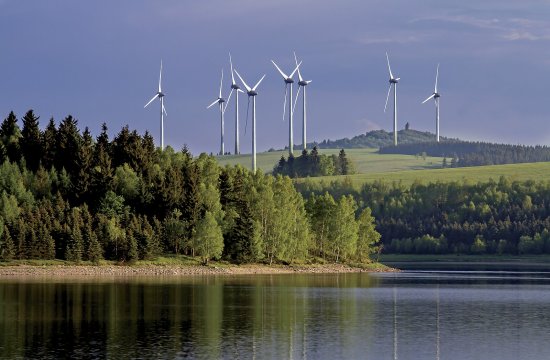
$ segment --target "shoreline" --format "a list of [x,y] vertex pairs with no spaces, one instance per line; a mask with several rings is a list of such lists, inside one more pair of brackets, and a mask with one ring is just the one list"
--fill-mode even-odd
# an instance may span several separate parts
[[12,265],[0,266],[0,279],[19,277],[62,277],[66,278],[89,277],[130,277],[183,276],[224,275],[265,275],[288,274],[330,274],[384,272],[394,272],[399,270],[380,266],[369,268],[354,267],[342,264],[302,265],[272,265],[256,264],[234,265],[211,265],[207,266],[197,265],[71,265],[28,265]]

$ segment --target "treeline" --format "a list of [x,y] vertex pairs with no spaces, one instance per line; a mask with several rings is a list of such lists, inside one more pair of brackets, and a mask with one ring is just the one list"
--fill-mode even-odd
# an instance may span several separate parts
[[[314,142],[307,146],[312,148],[312,147],[316,146],[320,149],[327,148],[344,148],[348,149],[353,148],[378,148],[393,145],[393,132],[389,132],[382,130],[374,130],[353,137],[334,140],[324,140],[320,143]],[[404,129],[398,131],[398,141],[402,144],[430,142],[435,142],[435,134],[429,132],[425,132],[409,129],[408,122]],[[442,140],[450,140],[444,137],[441,137]]]
[[352,161],[347,156],[344,149],[341,149],[338,155],[334,154],[330,156],[323,154],[319,154],[317,147],[314,146],[310,154],[305,148],[297,159],[292,155],[288,157],[288,161],[283,155],[279,161],[274,167],[273,172],[274,175],[281,175],[288,176],[292,178],[303,177],[330,176],[331,175],[349,175],[355,173],[355,168]]
[[439,142],[401,144],[381,147],[378,151],[383,154],[403,154],[414,155],[423,153],[432,156],[450,158],[449,162],[454,167],[490,165],[518,163],[550,161],[550,147],[544,146],[532,146],[501,144],[497,144],[482,142],[470,142],[464,141],[452,140]]
[[[13,111],[0,125],[0,259],[59,259],[97,263],[103,259],[118,261],[152,259],[165,254],[182,254],[199,257],[203,263],[220,258],[239,263],[256,261],[283,262],[303,261],[313,256],[319,256],[331,261],[365,260],[375,249],[379,236],[374,229],[374,219],[368,210],[358,213],[354,198],[343,198],[336,202],[330,195],[322,194],[324,209],[318,209],[318,198],[314,196],[305,201],[288,177],[254,174],[241,167],[220,167],[212,156],[204,154],[194,158],[185,147],[180,151],[155,148],[153,138],[146,132],[143,136],[125,126],[111,141],[104,123],[100,134],[94,140],[87,128],[81,133],[74,118],[68,115],[58,126],[52,118],[44,130],[40,130],[38,117],[30,110],[22,119],[22,129]],[[348,229],[340,235],[328,235],[318,229]]]
[[345,195],[352,195],[361,208],[370,208],[376,220],[376,229],[382,236],[383,252],[390,253],[446,254],[536,254],[543,253],[550,254],[550,182],[516,181],[503,177],[496,181],[473,183],[464,181],[428,183],[416,182],[409,186],[398,183],[379,181],[364,184],[360,189],[354,188],[350,179],[326,184],[306,180],[295,185],[304,196],[329,192],[336,200]]

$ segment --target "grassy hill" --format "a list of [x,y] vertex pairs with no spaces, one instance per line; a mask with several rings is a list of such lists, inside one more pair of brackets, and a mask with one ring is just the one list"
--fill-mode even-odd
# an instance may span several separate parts
[[[425,158],[408,155],[393,154],[383,155],[377,153],[377,149],[346,149],[346,154],[353,162],[356,168],[357,174],[383,173],[407,170],[419,170],[440,168],[442,165],[442,158],[436,157],[427,157]],[[257,154],[257,167],[265,173],[271,172],[281,157],[282,156],[288,157],[288,151],[274,151]],[[221,166],[239,164],[247,168],[251,168],[251,154],[237,155],[216,156],[217,160]],[[338,154],[339,149],[320,149],[319,152],[327,155]],[[300,151],[295,151],[295,156],[300,155]]]
[[[357,148],[378,148],[393,145],[393,132],[389,132],[382,130],[375,130],[354,137],[335,140],[324,140],[319,143],[316,142],[308,144],[309,149],[316,145],[320,149],[327,149],[342,148],[346,149]],[[435,142],[435,134],[428,132],[424,132],[411,129],[403,129],[398,131],[398,144],[407,144],[431,142]],[[440,137],[443,142],[451,139],[445,137]]]
[[[377,180],[396,181],[400,181],[406,184],[410,184],[416,181],[423,181],[424,183],[441,181],[445,182],[461,180],[467,180],[475,182],[493,180],[497,181],[502,176],[510,177],[513,180],[526,181],[524,180],[550,181],[550,162],[540,162],[536,163],[530,163],[499,165],[482,166],[461,168],[429,169],[420,171],[408,170],[398,170],[391,172],[372,171],[360,174],[351,175],[347,176],[351,180],[354,187],[359,188],[363,183]],[[346,176],[330,176],[328,177],[310,178],[306,181],[330,183],[331,181],[344,179]],[[307,179],[297,179],[296,182],[301,183]]]

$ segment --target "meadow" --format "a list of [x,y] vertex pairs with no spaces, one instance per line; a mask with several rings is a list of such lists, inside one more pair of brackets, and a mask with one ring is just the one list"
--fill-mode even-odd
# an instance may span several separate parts
[[[514,164],[451,168],[442,168],[443,158],[393,154],[378,154],[376,149],[346,149],[346,154],[352,159],[356,169],[356,174],[344,176],[332,176],[309,178],[308,181],[329,183],[333,181],[349,178],[355,187],[359,188],[363,183],[381,180],[402,182],[404,184],[411,184],[416,181],[429,182],[445,182],[463,180],[476,182],[480,181],[497,180],[502,176],[508,177],[513,180],[550,180],[550,162],[545,162]],[[257,167],[266,173],[270,173],[283,154],[287,158],[288,151],[261,152],[257,156]],[[251,159],[249,154],[244,155],[230,155],[217,158],[221,166],[240,164],[249,169]],[[329,155],[338,153],[340,149],[321,149],[320,153]],[[303,182],[307,179],[295,179],[297,183]],[[450,158],[446,159],[450,164]]]

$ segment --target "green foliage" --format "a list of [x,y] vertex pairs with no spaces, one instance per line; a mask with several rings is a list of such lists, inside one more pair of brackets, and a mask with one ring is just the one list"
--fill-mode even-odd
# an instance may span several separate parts
[[193,242],[196,244],[196,253],[201,257],[203,264],[207,264],[210,259],[218,259],[221,257],[223,250],[223,236],[220,225],[218,223],[215,216],[210,211],[206,211],[203,218],[199,221],[194,237],[197,239]]
[[288,162],[283,155],[273,169],[273,175],[285,175],[292,178],[301,177],[311,177],[337,175],[346,175],[355,173],[355,168],[351,160],[347,156],[344,149],[341,149],[338,156],[333,155],[329,156],[323,154],[319,154],[315,146],[310,154],[304,149],[298,158],[289,155]]

